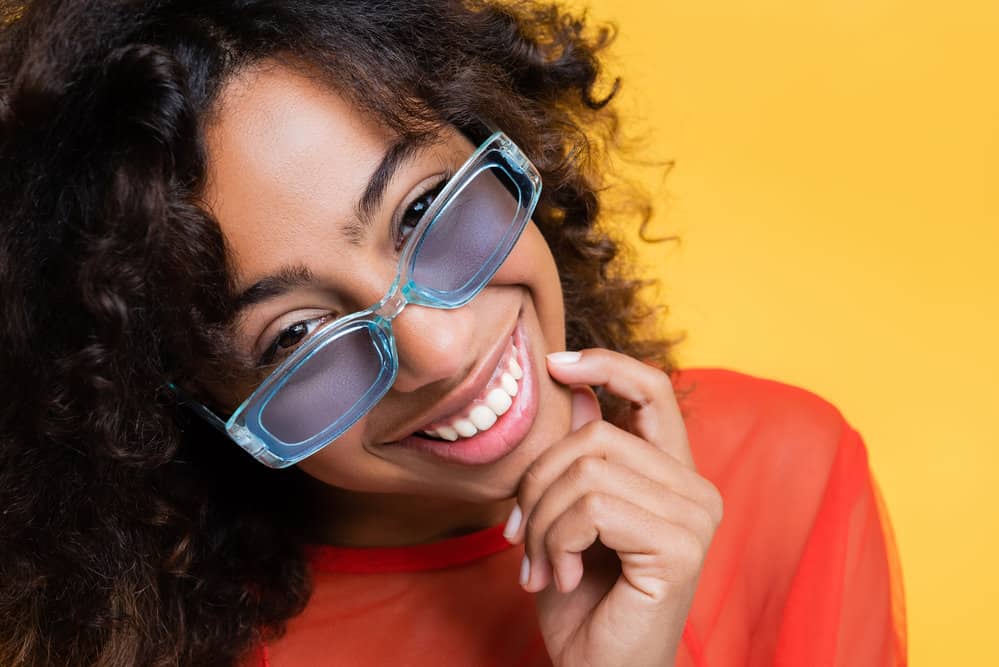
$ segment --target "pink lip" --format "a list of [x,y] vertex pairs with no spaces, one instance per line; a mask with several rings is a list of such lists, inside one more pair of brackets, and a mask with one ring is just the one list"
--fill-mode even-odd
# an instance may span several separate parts
[[409,435],[393,445],[424,453],[445,461],[465,465],[483,465],[497,461],[515,448],[527,434],[533,424],[538,408],[535,372],[529,356],[529,342],[523,330],[522,321],[518,320],[514,335],[518,363],[524,371],[519,390],[509,410],[489,429],[470,438],[463,438],[453,442],[442,442],[415,435]]

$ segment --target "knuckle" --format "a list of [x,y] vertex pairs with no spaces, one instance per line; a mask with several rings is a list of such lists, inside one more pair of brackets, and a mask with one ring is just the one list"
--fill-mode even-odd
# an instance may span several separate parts
[[550,530],[544,537],[542,542],[544,550],[549,556],[558,553],[560,549],[561,540],[560,537],[560,531],[556,530]]
[[576,482],[583,482],[597,479],[602,472],[604,467],[604,463],[603,459],[593,456],[582,456],[574,461],[567,472]]
[[700,571],[706,552],[704,547],[693,532],[684,528],[668,531],[668,540],[669,548],[661,554],[664,571],[668,579],[679,581],[683,580]]
[[698,505],[695,510],[697,517],[698,535],[702,537],[704,544],[709,544],[713,536],[716,525],[712,516],[706,508]]
[[584,439],[586,440],[593,439],[597,437],[599,425],[602,423],[602,420],[595,420],[587,423],[580,428],[576,433],[580,439]]
[[654,375],[653,385],[656,390],[664,394],[673,394],[673,386],[670,378],[668,374],[657,369]]
[[525,472],[522,478],[518,492],[518,497],[521,502],[522,508],[530,506],[539,496],[544,484],[540,467],[533,465]]
[[649,374],[642,381],[641,385],[646,395],[642,403],[646,405],[665,396],[673,395],[673,387],[668,375],[662,371],[649,367]]
[[541,480],[541,469],[537,462],[534,462],[526,471],[523,478],[522,484],[527,485],[538,484]]
[[706,481],[706,487],[704,501],[704,507],[711,519],[714,526],[719,525],[724,515],[724,500],[722,495],[716,486],[710,482]]
[[609,422],[602,420],[596,420],[587,424],[589,435],[595,439],[600,440],[605,440],[609,438],[613,431],[613,427]]
[[607,498],[604,494],[594,491],[589,491],[582,496],[578,502],[580,510],[589,517],[596,517],[601,515],[606,511],[607,505]]
[[705,548],[693,533],[688,530],[682,530],[677,533],[673,543],[672,561],[675,569],[682,572],[698,571],[706,553]]
[[716,489],[714,489],[713,497],[711,508],[711,515],[715,525],[716,526],[720,524],[724,516],[725,511],[724,508],[725,503],[722,494]]

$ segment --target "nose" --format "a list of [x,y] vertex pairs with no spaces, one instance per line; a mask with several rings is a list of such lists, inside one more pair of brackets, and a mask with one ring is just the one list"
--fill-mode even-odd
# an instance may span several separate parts
[[393,390],[408,393],[448,378],[455,378],[468,370],[472,360],[474,328],[474,314],[469,307],[447,310],[409,304],[392,322],[399,360],[399,369]]
[[[409,393],[448,378],[454,378],[467,371],[473,362],[474,313],[469,305],[455,309],[441,309],[409,303],[399,311],[404,299],[397,291],[394,302],[383,303],[381,313],[390,318],[398,356],[399,367],[393,391]],[[357,305],[378,303],[385,295],[386,287],[392,284],[398,266],[379,257],[372,257],[364,264],[370,270],[353,274],[353,295]]]

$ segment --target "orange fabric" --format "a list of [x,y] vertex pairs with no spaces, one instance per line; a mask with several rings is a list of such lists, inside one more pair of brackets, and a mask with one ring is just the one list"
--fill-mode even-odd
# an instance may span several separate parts
[[[887,515],[870,473],[863,442],[833,406],[805,390],[728,371],[704,369],[682,371],[675,379],[698,471],[717,485],[725,500],[725,514],[706,559],[677,660],[677,667],[730,666],[898,666],[906,664],[904,608],[897,557]],[[429,545],[397,548],[350,549],[324,546],[310,548],[316,590],[305,611],[290,621],[286,635],[248,658],[245,665],[403,665],[532,667],[550,665],[537,624],[533,599],[516,584],[524,547],[507,545],[499,527]]]

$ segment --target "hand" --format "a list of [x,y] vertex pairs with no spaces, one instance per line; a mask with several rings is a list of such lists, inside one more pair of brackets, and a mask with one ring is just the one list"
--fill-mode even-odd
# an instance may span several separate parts
[[[525,590],[536,593],[540,627],[555,667],[672,667],[708,547],[722,516],[722,498],[714,486],[695,472],[683,422],[667,374],[622,354],[600,349],[584,350],[574,362],[572,353],[548,357],[549,372],[556,380],[573,387],[573,431],[542,454],[527,470],[518,489],[518,506],[524,518],[508,538],[512,543],[524,540],[528,572]],[[627,431],[602,420],[596,397],[587,385],[600,386],[632,403]]]

